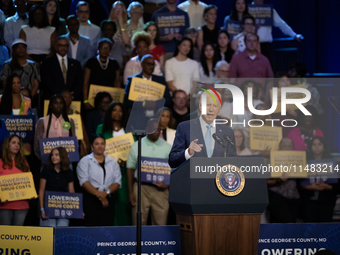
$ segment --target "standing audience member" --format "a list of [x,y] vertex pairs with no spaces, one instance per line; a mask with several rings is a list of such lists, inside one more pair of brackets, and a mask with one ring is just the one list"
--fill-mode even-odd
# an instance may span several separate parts
[[[4,142],[2,148],[2,159],[0,159],[0,176],[25,173],[30,171],[27,161],[26,161],[22,142],[19,136],[15,135],[10,135]],[[9,202],[7,201],[0,201],[0,225],[8,225],[23,226],[29,208],[29,204],[27,200],[18,200]]]
[[206,23],[203,17],[204,9],[208,6],[205,3],[198,0],[187,0],[178,5],[178,8],[184,11],[188,14],[190,22],[190,26],[196,29],[205,25]]
[[186,37],[192,40],[193,44],[193,60],[200,62],[200,51],[197,46],[197,40],[198,34],[197,29],[193,28],[194,27],[190,27],[185,30],[184,37]]
[[[141,201],[142,225],[146,225],[149,214],[151,214],[151,225],[166,225],[169,206],[168,200],[169,190],[168,191],[169,186],[158,180],[156,182],[150,183],[142,183],[141,188]],[[159,138],[160,130],[156,121],[151,119],[148,124],[147,129],[148,135],[141,140],[143,150],[142,151],[142,157],[148,157],[164,159],[168,159],[171,148],[171,145],[161,138]],[[136,225],[137,189],[137,184],[136,180],[137,174],[136,170],[137,166],[137,159],[138,153],[137,151],[138,145],[136,141],[131,147],[127,162],[127,172],[129,192],[130,202],[132,206],[132,215],[133,225]],[[157,130],[152,133],[151,134],[152,130]],[[156,150],[158,154],[154,154]]]
[[[160,29],[160,36],[161,44],[164,48],[166,52],[165,60],[169,59],[172,55],[176,48],[177,43],[181,40],[186,29],[190,26],[188,14],[177,7],[176,0],[167,0],[166,5],[157,11],[153,13],[152,19]],[[174,26],[171,24],[181,24],[178,26]]]
[[53,219],[49,218],[45,215],[45,206],[44,201],[45,195],[45,191],[63,192],[67,192],[74,193],[74,180],[72,171],[70,168],[70,163],[66,149],[62,147],[57,147],[52,150],[49,157],[48,161],[47,166],[43,168],[40,174],[39,198],[41,215],[40,220],[40,226],[49,227],[65,227],[69,225],[69,220],[62,218]]
[[224,60],[229,63],[230,63],[231,60],[234,53],[234,51],[231,46],[230,40],[230,36],[228,32],[225,30],[223,29],[218,32],[218,41],[216,49],[216,53],[217,59],[218,61],[223,60]]
[[9,17],[14,15],[15,13],[15,9],[14,4],[12,0],[2,0],[0,4],[0,9],[3,11],[5,19]]
[[214,69],[217,62],[217,57],[215,53],[214,45],[210,42],[205,42],[202,47],[200,60],[199,67],[199,72],[200,78],[215,78],[216,76],[215,71]]
[[92,52],[95,53],[97,49],[97,42],[100,38],[100,28],[96,25],[91,23],[89,19],[90,15],[90,8],[88,3],[84,1],[81,1],[77,3],[76,14],[78,18],[80,23],[79,32],[80,35],[87,36],[90,40],[91,42]]
[[176,129],[179,123],[180,123],[185,120],[189,120],[189,109],[187,106],[188,97],[185,91],[183,90],[177,90],[173,92],[173,100],[172,115],[175,121],[174,128]]
[[92,107],[88,102],[88,97],[89,87],[91,84],[110,87],[115,87],[120,88],[120,81],[119,64],[115,59],[111,59],[109,56],[112,48],[112,44],[110,40],[106,38],[102,38],[98,43],[98,55],[88,60],[85,66],[84,76],[83,95],[85,107],[87,109],[91,109]]
[[104,154],[106,144],[104,138],[95,135],[91,143],[92,153],[82,158],[79,162],[77,168],[77,174],[80,184],[83,189],[83,205],[85,217],[85,226],[114,226],[115,220],[115,192],[121,187],[121,175],[119,166],[115,159]]
[[232,78],[273,78],[274,76],[269,60],[257,50],[259,41],[258,40],[258,36],[249,32],[245,37],[245,41],[246,47],[245,51],[235,55],[233,57],[230,64],[230,69],[229,76]]
[[79,61],[69,58],[67,55],[69,51],[69,42],[65,36],[60,36],[62,37],[58,37],[55,43],[55,48],[56,54],[53,56],[44,60],[41,66],[41,76],[43,96],[45,99],[49,99],[52,95],[56,94],[60,94],[63,90],[67,90],[71,92],[75,100],[80,101],[82,96],[81,93],[83,81],[82,73],[82,69]]
[[[89,18],[93,24],[99,26],[103,20],[107,18],[109,14],[109,10],[108,5],[112,4],[112,2],[110,3],[104,0],[95,0],[91,1],[85,1],[89,4],[89,9],[91,10]],[[77,4],[79,3],[79,0],[71,0],[71,4],[69,12],[64,8],[63,12],[67,11],[67,14],[64,16],[70,15],[68,14],[72,15],[76,13]],[[66,1],[67,4],[70,1]],[[62,0],[61,4],[64,2]]]
[[221,60],[217,62],[215,68],[216,77],[219,78],[228,78],[229,76],[229,67],[230,65],[225,60]]
[[[231,36],[231,40],[236,35],[242,31],[241,28],[241,23],[243,16],[248,15],[249,15],[247,2],[244,0],[234,0],[233,4],[233,8],[230,15],[226,16],[224,20],[224,24],[223,28],[229,32]],[[229,25],[232,29],[229,30]]]
[[[141,61],[144,55],[145,55],[149,53],[149,47],[151,44],[151,36],[147,33],[143,31],[135,34],[134,33],[133,39],[132,39],[135,46],[136,46],[136,50],[138,55],[130,59],[127,63],[125,67],[124,74],[124,84],[126,84],[129,77],[136,74],[140,73],[142,70]],[[155,60],[155,65],[153,73],[155,75],[161,75],[161,67],[159,62]]]
[[26,1],[24,0],[15,0],[14,3],[15,8],[16,12],[13,16],[7,18],[4,24],[4,34],[5,44],[9,50],[10,49],[12,48],[12,44],[15,40],[19,38],[19,34],[22,26],[27,25],[28,25],[29,21],[28,15],[26,12]]
[[59,2],[58,0],[44,0],[43,2],[43,6],[45,9],[47,14],[48,20],[48,22],[51,27],[55,27],[56,34],[57,36],[64,35],[67,33],[65,20],[60,17]]
[[29,22],[28,26],[23,26],[19,34],[19,38],[24,40],[27,44],[27,54],[36,62],[41,63],[46,57],[51,55],[54,43],[56,36],[55,28],[50,26],[49,25],[47,15],[45,9],[41,6],[37,5],[33,5],[29,12]]
[[198,39],[197,41],[198,49],[201,50],[204,43],[209,42],[211,42],[214,46],[214,48],[217,44],[218,40],[218,33],[220,29],[216,24],[217,14],[217,7],[214,5],[208,5],[204,10],[203,15],[205,22],[206,20],[206,25],[205,25],[198,29]]
[[68,57],[77,60],[81,63],[81,66],[84,67],[88,59],[92,57],[94,55],[93,52],[90,39],[88,37],[80,35],[79,32],[79,28],[80,24],[78,19],[74,15],[70,15],[67,19],[67,26],[69,31],[66,35],[66,37],[69,42],[69,48]]
[[149,21],[151,22],[146,23],[144,27],[144,31],[150,34],[151,38],[151,43],[149,47],[149,54],[151,54],[154,58],[154,59],[160,63],[162,71],[164,71],[165,59],[165,51],[163,47],[163,46],[160,45],[160,34],[159,29],[155,23],[156,22]]
[[165,68],[165,75],[169,88],[172,92],[178,89],[182,89],[188,94],[190,94],[191,84],[191,79],[199,79],[199,66],[196,61],[192,60],[193,52],[193,44],[190,38],[183,38],[178,44],[174,52],[174,57],[166,61]]
[[168,127],[171,126],[173,126],[174,120],[172,116],[172,112],[169,108],[165,107],[164,107],[159,110],[158,114],[160,114],[158,128],[159,126],[160,132],[160,133],[159,137],[163,139],[169,143],[172,147],[175,136],[176,130],[172,128]]
[[245,135],[242,129],[234,129],[235,142],[236,152],[237,152],[237,156],[243,156],[252,155],[252,153],[248,146],[247,147],[246,142]]
[[5,87],[6,81],[9,76],[14,73],[20,76],[21,86],[29,90],[32,97],[34,97],[38,91],[40,79],[40,75],[37,67],[34,61],[27,59],[27,45],[25,41],[21,39],[16,39],[12,45],[12,58],[4,64],[1,74],[0,78],[2,82],[3,87]]
[[131,31],[132,35],[137,32],[143,31],[144,23],[143,21],[142,23],[142,19],[144,8],[142,4],[136,1],[132,1],[127,10],[127,13],[130,19],[127,22],[127,26],[126,26],[128,31]]

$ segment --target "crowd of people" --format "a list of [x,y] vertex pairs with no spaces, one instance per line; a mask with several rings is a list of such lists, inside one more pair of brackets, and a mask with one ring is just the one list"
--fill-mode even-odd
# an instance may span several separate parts
[[[277,61],[271,54],[269,45],[272,41],[272,26],[258,26],[248,10],[248,3],[244,0],[233,0],[232,13],[225,18],[223,28],[216,24],[217,15],[227,15],[215,5],[208,5],[197,0],[186,1],[177,6],[176,0],[145,1],[144,5],[135,1],[126,6],[122,1],[115,1],[110,7],[97,3],[73,0],[66,20],[60,17],[61,11],[58,0],[44,0],[42,5],[33,5],[29,9],[25,0],[13,0],[13,12],[2,11],[0,65],[3,93],[0,99],[0,115],[31,115],[41,119],[37,122],[34,142],[23,142],[18,135],[9,135],[2,120],[0,140],[3,144],[0,175],[19,173],[32,171],[39,195],[39,205],[30,202],[33,211],[40,210],[39,221],[27,221],[26,225],[35,222],[43,226],[68,226],[70,221],[63,219],[57,220],[46,217],[44,210],[44,191],[83,192],[85,220],[79,224],[89,226],[123,226],[135,224],[137,144],[133,143],[127,161],[113,159],[105,154],[106,139],[124,135],[127,122],[134,101],[128,100],[133,77],[156,82],[164,87],[165,108],[157,109],[160,123],[149,122],[150,129],[157,130],[142,139],[142,156],[168,159],[178,124],[197,115],[198,85],[196,81],[219,83],[234,83],[247,95],[248,87],[252,88],[253,107],[259,110],[267,110],[271,104],[270,91],[273,87],[281,88],[296,85],[304,85],[312,94],[307,107],[313,116],[302,116],[298,110],[287,109],[289,118],[298,120],[299,125],[295,128],[283,128],[283,137],[278,150],[306,151],[308,159],[315,160],[331,157],[323,138],[324,134],[318,127],[318,115],[323,113],[319,100],[321,95],[305,78],[307,70],[303,63],[295,63],[285,70],[274,75],[270,62]],[[329,184],[320,182],[301,187],[298,180],[283,177],[268,180],[270,222],[296,222],[298,217],[307,222],[332,222],[332,214],[338,190],[337,183]],[[174,222],[168,201],[169,185],[158,181],[142,184],[142,222],[161,225]],[[70,115],[80,113],[71,108],[72,101],[81,101],[83,140],[79,142],[80,162],[70,163],[65,149],[59,147],[52,150],[47,164],[41,165],[40,139],[45,138],[75,136],[75,124]],[[29,201],[0,201],[0,225],[23,225],[29,209]],[[269,159],[270,147],[262,151],[251,151],[249,143],[249,128],[234,128],[236,152],[238,156],[259,155]],[[125,89],[124,102],[114,102],[107,91],[98,92],[92,105],[89,100],[89,89],[91,85]],[[233,103],[229,91],[221,91],[222,101],[219,117],[238,122],[241,116],[233,115]],[[295,33],[273,9],[273,26],[279,27],[284,34],[301,41],[302,36]],[[247,121],[254,117],[245,101],[245,114],[241,118]],[[43,100],[49,100],[47,115],[43,116]],[[237,24],[238,30],[230,34],[229,23]],[[262,5],[264,0],[255,0],[254,4]],[[276,81],[270,82],[266,79],[275,77]]]

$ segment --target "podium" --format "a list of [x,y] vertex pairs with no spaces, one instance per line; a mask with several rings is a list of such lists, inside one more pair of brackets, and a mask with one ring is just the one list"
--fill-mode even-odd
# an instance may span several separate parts
[[[169,202],[176,214],[176,219],[177,223],[180,227],[181,233],[182,255],[256,255],[258,242],[261,215],[268,205],[268,197],[266,181],[265,177],[260,173],[239,171],[248,167],[263,165],[263,159],[259,157],[202,158],[197,158],[193,157],[174,170],[171,175],[171,183],[169,192]],[[243,172],[238,175],[240,184],[243,175],[244,185],[242,190],[237,190],[238,194],[233,196],[228,196],[222,193],[224,190],[216,179],[217,172],[210,174],[211,170],[217,171],[218,166],[228,166],[233,168],[237,166],[238,172]],[[221,180],[225,185],[229,179],[231,188],[235,179],[222,172],[217,179]],[[219,190],[218,185],[222,191]]]

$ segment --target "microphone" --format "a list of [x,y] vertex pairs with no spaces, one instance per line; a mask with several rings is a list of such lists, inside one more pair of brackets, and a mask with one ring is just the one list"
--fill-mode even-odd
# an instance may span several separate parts
[[223,147],[225,147],[225,144],[222,138],[215,133],[212,135],[212,136],[215,141]]
[[228,135],[224,134],[223,138],[230,144],[233,146],[234,146],[234,143]]

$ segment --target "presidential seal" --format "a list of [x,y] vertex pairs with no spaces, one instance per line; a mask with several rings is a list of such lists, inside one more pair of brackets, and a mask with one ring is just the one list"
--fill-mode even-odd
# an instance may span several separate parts
[[221,167],[217,173],[215,179],[218,190],[223,194],[227,196],[235,196],[239,194],[243,189],[245,185],[245,179],[243,174],[240,169],[236,166],[232,165],[226,165],[222,167]]

